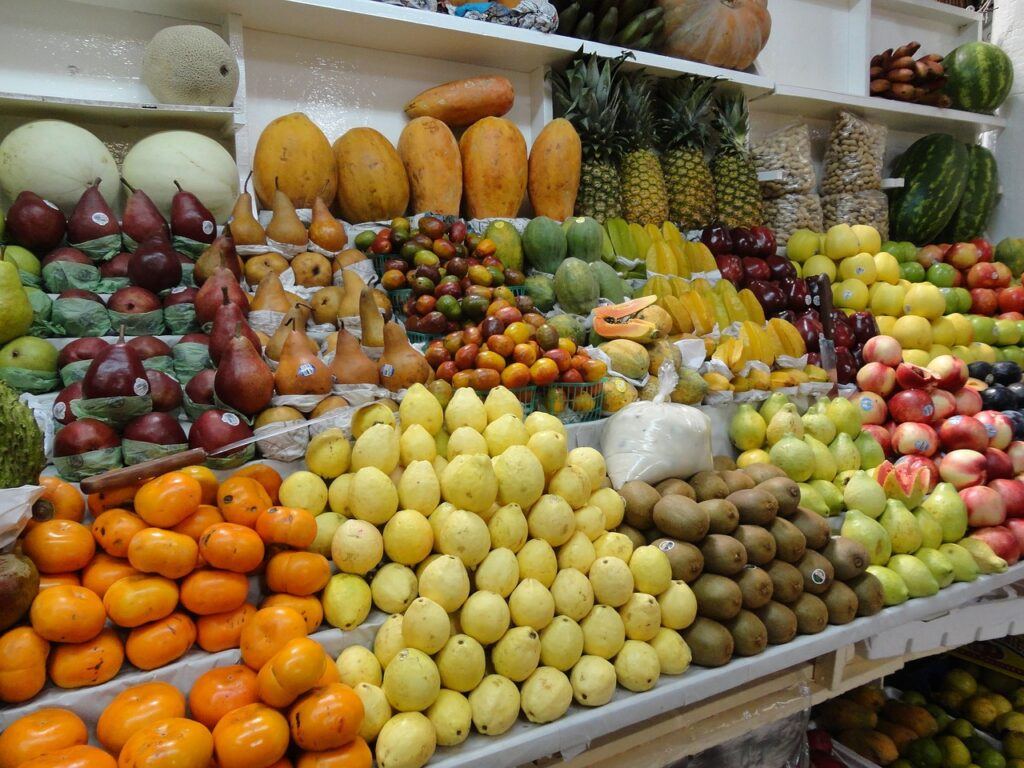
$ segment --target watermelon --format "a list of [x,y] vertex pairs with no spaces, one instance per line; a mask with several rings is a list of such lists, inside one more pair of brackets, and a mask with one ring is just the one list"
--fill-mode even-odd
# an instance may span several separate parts
[[950,221],[963,195],[968,173],[968,151],[966,145],[945,134],[930,134],[913,143],[894,165],[894,176],[904,177],[904,186],[892,192],[889,210],[890,236],[895,240],[907,240],[919,244],[926,244],[934,241]]
[[597,306],[600,288],[597,278],[586,263],[578,259],[570,257],[564,260],[556,272],[554,280],[554,288],[558,303],[563,311],[573,314],[586,316]]
[[1008,237],[1000,241],[996,247],[995,252],[995,260],[1005,264],[1010,268],[1014,278],[1019,278],[1024,270],[1024,238],[1014,238]]
[[975,112],[991,112],[1003,103],[1009,94],[1013,81],[1013,67],[1011,59],[999,46],[986,42],[970,42],[958,47],[942,60],[947,81],[943,91],[951,97],[954,107]]
[[549,274],[553,274],[566,256],[567,247],[566,238],[561,225],[549,217],[542,216],[531,220],[524,230],[521,240],[526,262],[528,266],[535,270]]
[[995,158],[990,151],[980,146],[968,145],[969,163],[965,190],[961,201],[941,238],[942,242],[965,242],[975,237],[982,235],[996,203],[998,192],[998,176]]
[[563,225],[566,236],[568,256],[579,259],[587,263],[600,260],[604,246],[605,232],[601,225],[594,219],[590,217],[575,217],[565,221]]

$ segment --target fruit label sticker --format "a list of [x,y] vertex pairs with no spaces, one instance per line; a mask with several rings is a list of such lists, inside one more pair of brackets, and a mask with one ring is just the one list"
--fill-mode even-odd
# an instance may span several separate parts
[[928,451],[931,447],[930,441],[926,439],[922,439],[914,442],[915,449],[923,454],[927,455],[926,451]]
[[56,205],[52,202],[44,199],[43,201],[46,205],[55,210],[59,210],[58,206]]
[[868,397],[862,397],[860,400],[860,406],[863,411],[867,412],[872,410],[873,406],[873,401]]
[[997,433],[997,427],[993,424],[986,424],[984,425],[989,438],[991,439],[995,437]]
[[90,217],[93,222],[99,226],[106,226],[109,222],[109,217],[105,213],[97,211]]
[[864,266],[860,266],[855,268],[855,274],[860,275],[864,274],[866,270]]
[[675,544],[673,541],[663,541],[657,546],[664,552],[668,552],[675,548]]
[[846,289],[844,289],[842,293],[844,300],[848,300],[852,299],[853,295],[853,294],[852,290]]
[[170,292],[172,295],[180,293],[190,289],[186,286],[183,285],[172,288]]
[[54,418],[59,421],[64,419],[67,414],[67,404],[64,402],[55,402],[52,410]]
[[380,370],[381,375],[385,377],[391,377],[394,373],[394,369],[393,365],[389,364],[385,364]]
[[133,391],[136,395],[141,396],[146,395],[149,391],[149,382],[144,378],[136,378],[133,384]]
[[821,585],[825,584],[828,578],[827,573],[822,569],[818,568],[811,571],[810,578],[813,583],[817,585]]
[[931,417],[934,413],[934,404],[929,404],[922,407],[922,412],[925,417]]
[[307,377],[313,375],[315,372],[315,367],[309,362],[300,364],[297,370],[298,376],[303,377]]
[[222,422],[231,426],[238,426],[240,423],[240,419],[236,414],[227,412],[229,413],[224,413],[221,417]]
[[214,233],[215,226],[214,222],[210,220],[204,220],[202,224],[202,231],[207,235]]

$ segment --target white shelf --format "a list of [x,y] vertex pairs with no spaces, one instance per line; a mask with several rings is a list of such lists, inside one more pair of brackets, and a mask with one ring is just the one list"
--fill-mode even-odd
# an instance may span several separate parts
[[937,22],[959,27],[965,25],[979,23],[982,19],[982,14],[975,10],[956,7],[934,0],[872,0],[872,8],[880,10],[909,15],[932,22]]

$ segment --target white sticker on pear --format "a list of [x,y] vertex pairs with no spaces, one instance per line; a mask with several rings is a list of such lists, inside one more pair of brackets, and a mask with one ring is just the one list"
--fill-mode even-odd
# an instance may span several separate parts
[[213,233],[215,228],[214,222],[209,220],[204,220],[202,224],[202,231],[208,235]]
[[104,213],[98,211],[92,214],[91,219],[96,225],[101,226],[106,226],[109,222],[109,217]]
[[297,370],[297,375],[301,377],[307,377],[313,375],[315,372],[315,367],[309,362],[300,364]]

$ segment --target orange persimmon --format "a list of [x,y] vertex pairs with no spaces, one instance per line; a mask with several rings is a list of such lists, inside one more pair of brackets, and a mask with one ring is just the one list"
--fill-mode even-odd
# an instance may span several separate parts
[[261,514],[256,521],[255,529],[266,544],[279,544],[304,551],[316,537],[317,527],[315,517],[305,509],[277,506],[273,506]]
[[169,718],[180,718],[185,716],[185,697],[177,688],[165,682],[156,681],[133,686],[118,693],[107,705],[96,723],[96,737],[103,747],[114,754],[118,754],[132,735],[144,727]]
[[260,604],[260,608],[276,606],[283,606],[291,608],[304,617],[309,634],[315,631],[320,627],[323,620],[323,606],[320,600],[314,596],[300,596],[283,593],[268,595]]
[[217,504],[226,521],[253,528],[260,514],[267,510],[272,504],[271,498],[265,489],[257,480],[250,477],[232,476],[222,483],[218,489]]
[[257,480],[265,489],[273,504],[278,503],[279,490],[283,480],[280,474],[270,466],[262,463],[254,463],[241,468],[233,473],[231,477],[247,477]]
[[140,484],[132,484],[87,495],[86,503],[92,517],[95,518],[104,511],[111,508],[131,506]]
[[179,587],[174,581],[160,576],[140,574],[119,579],[108,588],[103,598],[103,604],[107,614],[111,621],[121,627],[131,628],[164,618],[177,607],[179,599]]
[[292,639],[303,637],[307,634],[305,621],[300,614],[290,608],[279,606],[260,609],[245,623],[241,632],[240,647],[243,662],[254,670],[259,670],[266,662]]
[[197,510],[202,498],[202,489],[198,480],[182,472],[169,472],[145,483],[138,491],[134,498],[134,507],[137,514],[151,526],[166,528],[170,528],[178,524]]
[[192,768],[209,768],[213,752],[213,739],[209,730],[202,724],[186,718],[169,718],[147,726],[133,734],[125,744],[119,756],[118,764],[120,768]]
[[75,713],[63,708],[43,708],[18,718],[0,733],[0,768],[16,768],[31,759],[74,746],[88,743],[88,731],[83,721]]
[[293,551],[284,551],[275,555],[268,561],[265,574],[267,586],[272,591],[301,596],[310,595],[323,589],[330,578],[330,563],[326,558],[318,553]]
[[62,573],[79,570],[89,563],[95,551],[96,544],[89,529],[76,521],[55,519],[39,523],[26,532],[22,540],[22,552],[32,559],[40,573]]
[[43,755],[21,764],[20,768],[116,768],[117,764],[115,759],[106,751],[90,745],[76,745]]
[[289,746],[289,735],[288,722],[280,712],[259,702],[238,708],[222,717],[213,730],[215,759],[219,768],[265,768],[272,765],[283,757]]
[[358,736],[344,746],[334,749],[321,752],[303,752],[296,763],[294,768],[373,768],[373,758],[370,748],[362,738]]
[[39,592],[55,586],[69,585],[74,586],[81,586],[81,579],[78,573],[70,573],[40,574]]
[[288,707],[300,695],[312,689],[323,675],[325,666],[330,663],[320,644],[307,637],[292,639],[280,649],[259,671],[259,694],[264,703],[276,708]]
[[82,586],[93,591],[101,600],[111,585],[118,580],[127,576],[141,574],[125,559],[110,556],[104,552],[98,552],[90,563],[83,570],[81,576]]
[[178,659],[188,651],[195,642],[197,633],[196,627],[192,619],[184,612],[175,612],[166,617],[131,630],[125,644],[125,652],[130,662],[140,669],[146,670],[158,668]]
[[224,522],[214,524],[205,530],[198,540],[199,552],[206,563],[215,568],[242,573],[248,573],[258,568],[263,560],[265,549],[263,541],[253,529],[236,523]]
[[288,716],[292,738],[298,747],[307,751],[321,751],[338,748],[353,740],[358,734],[362,724],[364,713],[362,701],[352,688],[342,683],[333,683],[313,690],[303,696],[291,706]]
[[245,575],[229,571],[212,569],[201,569],[190,574],[180,582],[180,602],[188,610],[195,614],[206,615],[223,613],[237,609],[245,603],[249,588],[249,580]]
[[97,544],[110,556],[123,558],[127,556],[129,543],[134,535],[148,527],[145,521],[137,515],[127,510],[120,508],[114,508],[101,512],[95,519],[91,527],[92,534]]
[[212,730],[223,716],[239,708],[259,701],[257,674],[244,664],[212,669],[202,674],[193,684],[188,697],[189,710],[193,718]]
[[145,573],[155,573],[170,579],[182,578],[194,570],[197,564],[198,548],[197,542],[188,536],[160,528],[151,527],[140,531],[132,538],[128,548],[128,559],[132,566]]
[[73,485],[54,476],[39,477],[39,485],[44,488],[41,498],[52,503],[54,510],[53,519],[64,519],[80,522],[84,519],[85,505],[85,500],[80,491]]
[[114,629],[108,627],[92,640],[76,644],[56,644],[52,647],[47,666],[49,677],[56,686],[64,688],[77,688],[102,684],[113,678],[121,668],[124,660],[124,645]]
[[207,528],[214,524],[223,522],[224,518],[216,506],[201,504],[194,513],[170,529],[198,541]]
[[30,608],[30,623],[39,635],[50,642],[73,643],[81,643],[92,639],[98,635],[106,622],[107,616],[101,600],[93,591],[81,586],[57,586],[38,593]]
[[256,613],[256,608],[251,604],[245,603],[237,609],[223,613],[200,616],[196,619],[197,633],[197,644],[204,650],[208,652],[215,652],[240,647],[242,629],[251,616]]
[[31,627],[15,627],[0,636],[0,702],[9,703],[18,703],[32,698],[42,689],[46,682],[46,664],[50,648],[49,642],[42,638]]
[[214,472],[209,468],[201,464],[188,466],[176,471],[194,478],[199,482],[202,491],[201,498],[201,504],[206,505],[214,505],[216,502],[216,495],[219,482]]

